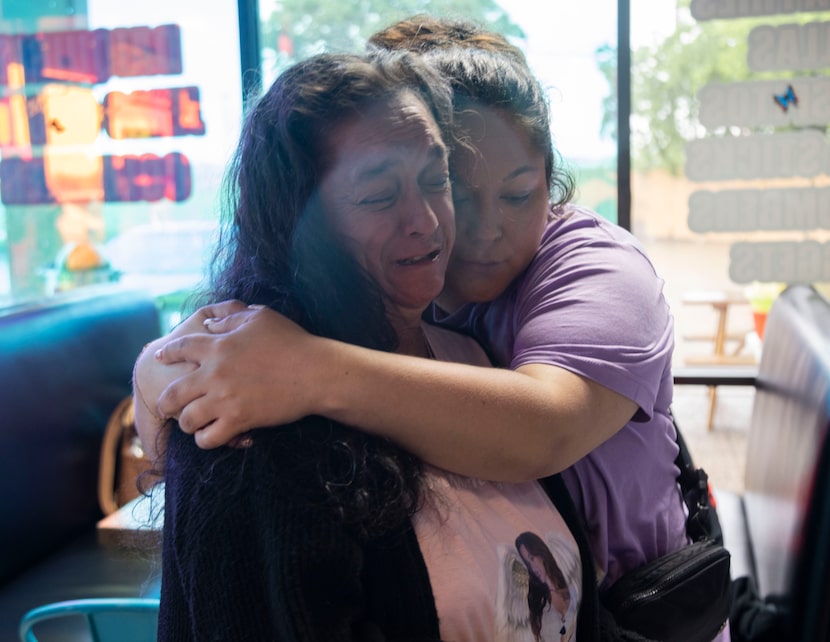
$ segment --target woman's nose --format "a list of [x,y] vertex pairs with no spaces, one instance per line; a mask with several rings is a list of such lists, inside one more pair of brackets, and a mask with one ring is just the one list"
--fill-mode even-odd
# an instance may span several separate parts
[[480,203],[474,212],[470,214],[466,227],[467,234],[470,240],[481,243],[490,243],[498,240],[503,235],[503,214],[500,207],[496,205],[489,205]]
[[435,212],[427,199],[419,194],[409,199],[405,207],[404,220],[404,230],[407,235],[430,235],[438,228],[439,222]]

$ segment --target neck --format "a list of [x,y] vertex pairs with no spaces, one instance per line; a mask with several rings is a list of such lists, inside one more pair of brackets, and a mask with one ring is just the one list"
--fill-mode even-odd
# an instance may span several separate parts
[[419,321],[417,325],[397,329],[399,344],[397,351],[400,354],[422,357],[430,357],[430,351]]
[[398,341],[397,353],[402,354],[427,358],[434,358],[422,328],[422,319],[427,303],[422,306],[400,306],[386,305],[386,311],[387,317],[396,334]]
[[463,306],[466,302],[443,291],[434,301],[441,310],[448,315],[453,313]]

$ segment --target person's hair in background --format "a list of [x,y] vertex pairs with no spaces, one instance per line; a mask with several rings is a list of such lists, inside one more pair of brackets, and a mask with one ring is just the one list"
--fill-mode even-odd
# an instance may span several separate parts
[[403,49],[419,53],[454,47],[475,48],[509,55],[526,64],[526,58],[522,50],[513,44],[501,33],[487,29],[480,25],[467,19],[439,18],[425,14],[419,14],[401,20],[373,34],[368,41],[369,46],[390,50]]
[[454,93],[454,106],[456,113],[472,108],[490,107],[497,110],[500,115],[525,133],[545,158],[545,168],[554,209],[571,201],[575,192],[575,181],[553,143],[549,102],[541,84],[532,72],[522,51],[502,34],[489,30],[470,21],[438,18],[424,15],[418,15],[395,23],[371,36],[367,44],[371,52],[382,50],[406,50],[419,53],[451,81]]
[[[404,51],[375,55],[371,62],[360,56],[322,54],[298,63],[282,73],[247,113],[226,177],[221,235],[204,300],[213,302],[233,298],[274,308],[315,334],[388,352],[397,348],[397,337],[388,320],[381,291],[343,247],[326,222],[316,189],[332,158],[332,131],[341,123],[379,103],[410,92],[425,104],[447,141],[452,121],[451,94],[445,80],[430,66]],[[324,491],[319,500],[331,505],[346,519],[370,530],[395,525],[418,509],[420,461],[387,440],[371,439],[321,418],[306,420],[297,431],[282,430],[280,439],[296,440],[297,452],[317,451],[312,461],[297,459],[297,478],[319,484]],[[170,447],[193,439],[178,430],[172,431]],[[268,457],[267,449],[251,448],[249,456]],[[308,470],[317,471],[317,480],[308,480]]]
[[[524,532],[517,537],[515,543],[516,548],[528,571],[529,579],[527,600],[529,610],[531,629],[536,639],[540,639],[543,615],[546,609],[552,606],[552,591],[569,591],[568,586],[564,575],[556,562],[549,548],[539,536],[531,532]],[[532,564],[531,557],[540,560],[546,577],[553,583],[555,588],[551,588],[539,574],[540,570]],[[560,613],[564,623],[565,613]]]

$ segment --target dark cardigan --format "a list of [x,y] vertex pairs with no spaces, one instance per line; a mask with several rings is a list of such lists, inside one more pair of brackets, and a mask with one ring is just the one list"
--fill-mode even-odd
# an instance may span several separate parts
[[[249,449],[200,450],[189,436],[175,428],[171,434],[167,462],[162,585],[159,640],[308,641],[439,641],[438,619],[427,570],[410,520],[380,535],[364,536],[356,527],[347,525],[321,497],[312,458],[297,452],[297,428],[262,429],[254,432],[255,445]],[[576,511],[559,475],[539,481],[575,536],[581,551],[583,595],[577,629],[580,642],[599,640],[599,611],[593,562]]]

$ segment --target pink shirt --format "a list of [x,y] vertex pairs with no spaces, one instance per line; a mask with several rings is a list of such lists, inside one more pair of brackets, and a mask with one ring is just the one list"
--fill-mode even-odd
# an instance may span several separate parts
[[[541,579],[557,573],[546,571],[552,564],[560,572],[556,580],[546,580],[554,588],[547,603],[539,612],[541,640],[559,642],[575,640],[576,620],[582,593],[582,570],[578,547],[565,522],[538,482],[516,484],[496,483],[464,477],[425,465],[425,505],[413,518],[414,527],[428,571],[438,614],[441,638],[449,642],[504,642],[533,641],[528,593],[531,572]],[[453,332],[425,324],[424,331],[435,357],[442,360],[489,366],[489,361],[477,342]],[[517,539],[534,543],[517,548]]]

